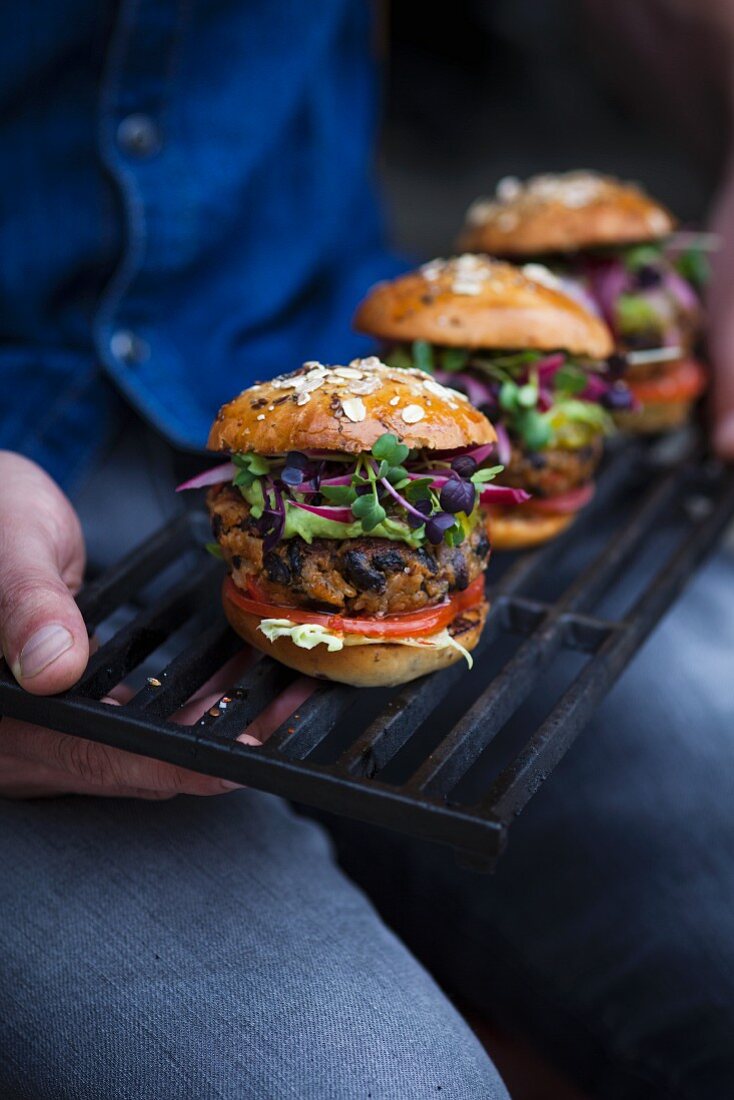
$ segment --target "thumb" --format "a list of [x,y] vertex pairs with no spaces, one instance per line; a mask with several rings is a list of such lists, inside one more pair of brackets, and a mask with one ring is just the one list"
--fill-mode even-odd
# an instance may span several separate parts
[[70,687],[81,675],[87,663],[89,651],[86,627],[72,595],[81,583],[84,565],[84,546],[79,522],[67,498],[41,469],[21,456],[0,451],[0,641],[5,659],[22,687],[36,694],[54,693]]

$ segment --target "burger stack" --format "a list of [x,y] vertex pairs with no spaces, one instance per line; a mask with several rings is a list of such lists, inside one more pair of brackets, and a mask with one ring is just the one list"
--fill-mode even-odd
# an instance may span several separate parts
[[512,178],[501,181],[493,198],[477,200],[469,210],[459,242],[465,249],[504,256],[527,265],[523,268],[533,279],[554,280],[607,323],[616,343],[615,370],[626,381],[635,400],[634,408],[619,407],[614,418],[623,430],[649,434],[681,426],[689,417],[692,406],[706,388],[706,371],[695,355],[700,343],[703,318],[702,294],[707,278],[705,235],[677,233],[674,215],[634,185],[589,172],[572,172],[562,175],[541,175],[522,183]]
[[560,535],[592,497],[605,437],[616,429],[655,434],[684,423],[705,386],[705,372],[696,356],[701,331],[705,262],[698,237],[676,233],[672,215],[637,188],[593,173],[503,181],[492,200],[480,200],[469,209],[457,257],[435,260],[370,290],[356,312],[355,327],[379,341],[380,355],[337,366],[310,361],[295,371],[250,387],[221,409],[210,433],[209,447],[227,460],[179,488],[206,487],[216,552],[228,565],[222,600],[230,624],[250,644],[302,673],[361,686],[397,685],[471,657],[486,620],[484,573],[491,550],[528,548]]
[[631,401],[627,387],[610,372],[606,360],[613,350],[611,335],[602,321],[559,289],[533,281],[515,266],[485,257],[465,254],[449,260],[435,260],[406,275],[375,287],[357,310],[356,327],[382,340],[384,360],[394,366],[419,367],[461,390],[491,419],[498,436],[496,458],[503,467],[497,482],[532,494],[527,503],[489,503],[485,514],[494,546],[499,549],[523,548],[541,543],[563,531],[593,494],[593,478],[602,454],[602,438],[614,429],[609,409]]

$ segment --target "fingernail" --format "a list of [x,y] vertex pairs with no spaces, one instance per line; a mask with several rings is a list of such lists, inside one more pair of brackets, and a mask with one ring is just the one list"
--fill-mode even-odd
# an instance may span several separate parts
[[17,679],[31,679],[39,674],[73,646],[74,640],[70,632],[65,628],[57,624],[48,624],[37,631],[26,643],[21,652],[20,656],[13,669]]
[[221,788],[225,791],[231,791],[236,790],[243,789],[243,785],[238,783],[233,782],[224,780],[220,780]]
[[714,442],[717,453],[724,458],[729,459],[734,458],[734,415],[730,415],[721,421],[716,428]]

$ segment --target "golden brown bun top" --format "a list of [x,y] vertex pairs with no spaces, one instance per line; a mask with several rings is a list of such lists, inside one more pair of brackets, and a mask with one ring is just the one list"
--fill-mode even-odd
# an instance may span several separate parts
[[438,383],[423,371],[392,369],[374,357],[353,361],[347,367],[308,362],[299,370],[250,387],[221,409],[210,431],[208,446],[211,450],[237,452],[252,451],[265,455],[312,449],[353,453],[368,452],[380,436],[389,431],[412,449],[451,450],[495,441],[495,431],[484,415],[470,405],[465,396]]
[[636,185],[587,171],[576,171],[558,175],[537,175],[524,183],[510,176],[499,182],[494,198],[479,199],[469,208],[459,242],[460,249],[512,256],[522,256],[571,251],[592,247],[655,240],[667,235],[676,227],[674,217]]
[[480,255],[466,254],[447,260],[435,259],[415,271],[375,286],[359,307],[354,322],[357,329],[388,341],[408,342],[425,340],[438,345],[475,348],[564,350],[601,359],[613,351],[612,338],[606,326],[580,304],[559,290],[530,279],[515,266]]

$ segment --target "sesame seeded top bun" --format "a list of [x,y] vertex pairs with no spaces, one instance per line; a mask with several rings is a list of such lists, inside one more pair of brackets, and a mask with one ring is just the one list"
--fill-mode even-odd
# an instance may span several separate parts
[[460,249],[512,256],[523,256],[574,251],[587,248],[656,240],[669,234],[677,225],[672,215],[636,185],[587,171],[576,171],[558,175],[537,175],[524,183],[510,176],[499,182],[494,198],[479,199],[469,208],[459,242]]
[[515,266],[480,255],[466,254],[447,260],[433,260],[414,271],[390,281],[377,284],[358,308],[354,322],[357,329],[387,341],[411,342],[424,339],[437,345],[474,348],[563,350],[600,359],[613,351],[612,338],[605,325],[579,303],[559,290],[530,279]]
[[234,452],[252,451],[266,455],[313,449],[357,454],[371,449],[380,436],[389,431],[412,449],[452,450],[493,442],[496,437],[491,424],[462,394],[441,385],[421,370],[391,369],[374,357],[353,361],[347,367],[308,362],[299,370],[250,387],[221,409],[211,429],[207,446],[212,450]]

